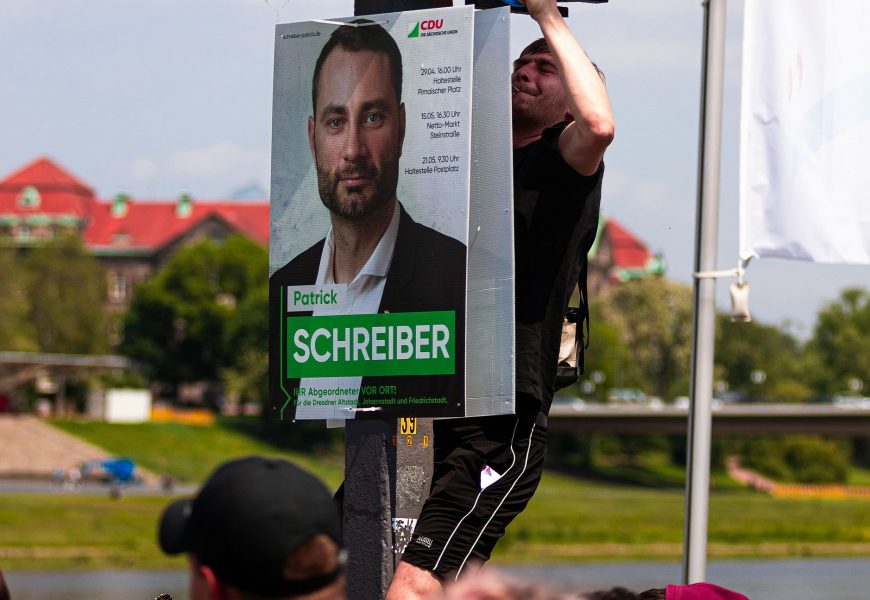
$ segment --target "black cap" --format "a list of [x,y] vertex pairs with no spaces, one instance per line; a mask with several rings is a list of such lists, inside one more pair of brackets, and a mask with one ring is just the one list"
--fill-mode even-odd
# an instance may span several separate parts
[[282,459],[251,456],[224,463],[212,473],[195,498],[175,501],[164,510],[159,527],[159,545],[166,554],[193,553],[201,563],[210,566],[220,580],[246,592],[273,597],[310,593],[330,584],[338,577],[340,568],[316,578],[302,581],[285,577],[286,560],[301,543],[318,534],[326,535],[340,547],[340,519],[337,507],[329,491],[316,477]]

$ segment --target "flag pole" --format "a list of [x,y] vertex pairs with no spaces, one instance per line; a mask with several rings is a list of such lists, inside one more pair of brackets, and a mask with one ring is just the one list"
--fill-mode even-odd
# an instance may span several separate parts
[[693,334],[687,465],[685,526],[683,566],[683,582],[688,584],[704,580],[706,575],[706,555],[709,497],[710,457],[712,418],[713,361],[715,333],[715,278],[697,276],[702,273],[715,271],[717,255],[723,84],[724,78],[726,0],[702,0],[704,11],[704,26],[698,180],[698,190],[693,295]]

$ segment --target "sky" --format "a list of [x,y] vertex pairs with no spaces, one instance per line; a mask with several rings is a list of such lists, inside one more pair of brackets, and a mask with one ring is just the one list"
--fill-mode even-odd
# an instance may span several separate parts
[[[272,98],[273,30],[276,23],[345,16],[353,13],[353,0],[57,0],[1,0],[0,31],[0,177],[41,156],[49,156],[96,189],[102,199],[123,190],[139,200],[175,198],[185,191],[200,199],[223,199],[251,183],[269,189]],[[690,284],[694,257],[703,11],[699,0],[612,0],[605,5],[570,4],[569,26],[592,59],[605,71],[617,124],[616,139],[607,153],[602,208],[666,258],[669,278]],[[751,262],[747,275],[753,319],[785,328],[802,339],[810,337],[818,310],[849,286],[870,286],[870,267],[764,259]],[[736,267],[738,251],[738,149],[743,0],[731,0],[728,7],[718,263],[719,270]],[[512,53],[539,35],[529,16],[512,16]],[[717,283],[717,304],[728,310],[728,278]]]

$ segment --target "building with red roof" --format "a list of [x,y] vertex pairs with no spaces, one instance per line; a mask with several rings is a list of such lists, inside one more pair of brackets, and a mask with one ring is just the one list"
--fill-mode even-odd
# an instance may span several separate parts
[[595,243],[589,254],[588,288],[592,297],[616,284],[632,280],[663,276],[665,272],[665,264],[662,256],[651,252],[645,243],[614,219],[610,218],[601,221]]
[[134,287],[149,276],[181,246],[203,239],[221,239],[232,234],[240,234],[264,246],[269,243],[269,201],[198,200],[184,193],[176,200],[158,200],[136,199],[121,193],[110,199],[99,199],[92,188],[48,158],[40,157],[0,181],[0,239],[4,245],[25,248],[42,243],[64,233],[79,234],[85,245],[102,263],[106,269],[110,308],[120,309],[128,304]]
[[[109,309],[119,310],[129,304],[134,287],[152,274],[181,246],[203,239],[221,239],[232,234],[240,234],[264,246],[269,242],[269,204],[267,200],[200,200],[183,193],[175,200],[137,199],[121,193],[110,199],[98,199],[93,189],[50,159],[41,156],[0,181],[0,243],[22,248],[42,243],[64,232],[80,234],[87,248],[102,262],[106,270]],[[602,219],[595,245],[590,253],[588,287],[592,296],[620,282],[642,278],[663,276],[665,267],[661,257],[651,253],[645,244],[614,219]]]

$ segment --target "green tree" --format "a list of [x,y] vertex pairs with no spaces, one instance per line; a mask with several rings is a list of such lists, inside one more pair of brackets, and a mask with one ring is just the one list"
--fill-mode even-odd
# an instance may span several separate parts
[[228,365],[220,371],[220,378],[226,390],[237,395],[242,402],[259,402],[265,404],[268,398],[268,291],[266,285],[251,292],[239,306],[227,324],[224,337],[224,345],[228,359]]
[[[589,348],[585,350],[584,365],[584,374],[581,380],[581,390],[586,382],[595,383],[593,397],[603,401],[606,397],[606,389],[612,387],[646,387],[647,380],[638,365],[634,362],[620,330],[616,325],[607,322],[603,313],[601,301],[593,301],[590,310]],[[600,377],[597,373],[604,375],[599,384],[595,382],[595,377]]]
[[[231,236],[220,242],[205,240],[179,250],[155,276],[140,285],[124,321],[124,338],[119,349],[126,355],[143,362],[151,378],[174,384],[193,381],[217,381],[220,370],[234,365],[236,359],[244,353],[244,348],[229,346],[225,337],[234,316],[252,294],[265,295],[268,275],[268,257],[265,249],[240,236]],[[264,311],[261,319],[266,320],[267,315]]]
[[108,346],[105,316],[103,308],[106,298],[106,284],[104,272],[98,261],[89,254],[77,236],[64,236],[32,250],[24,260],[29,300],[29,318],[34,328],[39,349],[46,352],[92,354],[105,352]]
[[731,449],[737,451],[744,466],[758,471],[778,481],[805,483],[847,483],[849,467],[849,444],[844,440],[827,439],[817,436],[798,436],[768,437],[737,438],[730,443]]
[[[717,321],[715,360],[717,377],[727,382],[729,389],[752,397],[780,401],[807,400],[812,394],[812,389],[805,381],[808,364],[801,345],[798,340],[788,333],[774,326],[761,324],[755,321],[744,323],[732,323],[728,314],[718,314]],[[754,381],[752,372],[757,372]]]
[[814,371],[815,383],[821,392],[835,393],[846,389],[851,379],[862,380],[865,386],[870,386],[870,381],[865,380],[870,377],[870,291],[860,288],[849,288],[841,292],[840,298],[824,307],[818,315],[814,335],[809,344],[810,351],[816,354],[817,361],[827,367]]
[[600,315],[604,322],[619,331],[622,343],[630,355],[630,361],[643,375],[646,390],[661,396],[670,396],[686,392],[691,350],[692,306],[691,289],[686,285],[661,279],[649,279],[626,282],[615,286],[595,302],[595,315]]
[[3,282],[0,297],[0,350],[11,351],[37,351],[38,347],[34,328],[29,319],[30,305],[26,273],[14,250],[0,247],[0,282]]

